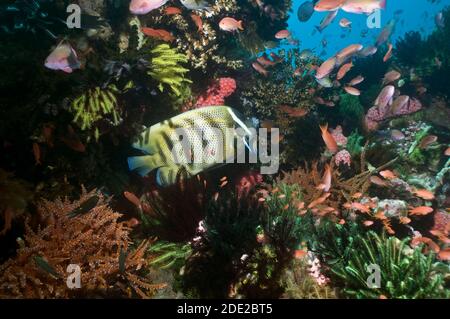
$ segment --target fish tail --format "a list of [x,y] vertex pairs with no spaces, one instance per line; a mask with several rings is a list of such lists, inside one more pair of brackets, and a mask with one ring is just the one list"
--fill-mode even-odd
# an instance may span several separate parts
[[128,157],[128,165],[130,170],[132,171],[136,171],[139,175],[144,176],[148,175],[153,169],[157,167],[156,162],[154,158],[154,156],[148,155],[144,156]]
[[162,187],[173,185],[177,182],[177,178],[179,170],[179,167],[167,166],[163,167],[158,168],[156,175],[156,180],[158,185]]
[[328,123],[324,124],[326,125],[320,125],[320,128],[323,133],[327,132],[328,130]]
[[322,33],[322,28],[321,30],[320,26],[315,26],[316,30],[320,31],[318,32],[321,33]]
[[380,8],[382,9],[386,9],[386,0],[381,0],[380,3]]
[[243,22],[241,19],[238,23],[238,29],[242,31],[244,30],[243,26]]

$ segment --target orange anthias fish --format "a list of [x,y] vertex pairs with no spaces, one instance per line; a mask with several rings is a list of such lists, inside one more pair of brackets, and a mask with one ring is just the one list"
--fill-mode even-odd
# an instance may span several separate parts
[[381,177],[375,176],[371,176],[370,179],[371,183],[375,184],[375,185],[383,187],[387,187],[388,185],[388,183],[380,178]]
[[176,7],[167,7],[165,10],[165,14],[170,15],[177,15],[182,13],[181,9],[180,9]]
[[384,62],[387,62],[392,56],[393,45],[392,44],[388,44],[388,50],[383,59]]
[[362,223],[367,227],[369,227],[373,225],[375,223],[373,221],[367,220]]
[[352,62],[350,62],[341,66],[337,74],[337,80],[340,80],[345,77],[345,76],[350,70],[353,66],[354,66]]
[[385,9],[386,7],[386,0],[348,0],[346,1],[345,1],[341,8],[345,11],[351,13],[364,14],[362,13],[368,14],[372,14],[375,10],[380,9]]
[[421,206],[413,208],[409,211],[410,215],[415,215],[420,216],[427,215],[433,212],[435,210],[431,207],[425,206]]
[[141,207],[141,202],[138,197],[134,194],[130,192],[126,191],[123,193],[125,198],[137,207]]
[[69,125],[68,124],[67,135],[60,138],[63,143],[73,150],[79,152],[85,152],[86,148],[81,142],[79,138],[76,134],[71,125]]
[[323,190],[325,192],[329,192],[330,188],[331,188],[332,172],[331,166],[328,164],[326,164],[325,171],[321,184],[317,186],[317,189]]
[[344,28],[348,28],[351,27],[352,22],[349,20],[345,18],[343,18],[339,21],[339,25]]
[[275,38],[278,39],[285,39],[290,38],[291,34],[288,30],[282,30],[280,31],[275,34]]
[[39,145],[35,142],[34,144],[33,142],[33,152],[35,160],[35,165],[42,165],[41,160],[41,153]]
[[319,0],[316,4],[315,3],[314,10],[318,12],[329,11],[335,11],[339,9],[347,0]]
[[231,32],[232,32],[240,30],[244,30],[243,25],[243,21],[241,20],[239,21],[233,18],[229,17],[224,17],[219,23],[219,28],[224,31]]
[[270,74],[269,73],[262,65],[257,62],[253,62],[252,64],[253,70],[254,68],[257,72],[266,77]]
[[417,190],[413,190],[412,193],[418,197],[419,197],[426,200],[433,200],[435,197],[433,193],[432,192],[425,189],[419,189]]
[[320,127],[322,133],[322,137],[329,151],[333,153],[333,154],[337,152],[338,150],[338,146],[336,141],[333,136],[329,133],[328,128],[328,124],[325,125]]
[[399,218],[399,220],[401,224],[406,224],[404,225],[411,223],[411,219],[407,217],[403,216]]
[[431,230],[430,233],[434,236],[436,236],[439,240],[445,244],[450,244],[450,240],[445,233],[439,230]]
[[441,260],[446,261],[450,261],[450,248],[448,248],[441,250],[438,254],[438,258]]
[[414,247],[418,246],[420,243],[424,243],[436,253],[439,253],[440,251],[440,247],[431,239],[427,237],[416,237],[411,240],[411,245]]
[[425,137],[421,140],[421,141],[419,145],[420,150],[421,149],[425,149],[429,147],[432,144],[438,141],[438,137],[434,135],[429,135]]
[[175,39],[175,37],[169,32],[165,30],[161,29],[155,29],[147,27],[143,27],[142,30],[142,32],[146,35],[150,37],[153,37],[162,40],[166,42],[173,42]]
[[384,170],[379,173],[383,178],[390,180],[395,179],[398,177],[391,171],[389,170]]
[[203,30],[203,22],[200,16],[199,16],[195,14],[191,14],[191,17],[194,22],[196,25],[198,29],[198,32],[202,32]]
[[446,149],[444,153],[444,155],[449,156],[450,156],[450,147]]
[[349,203],[345,203],[344,206],[345,208],[358,211],[365,213],[370,213],[370,210],[368,206],[367,205],[356,202],[351,202]]
[[316,206],[321,204],[325,202],[325,200],[332,194],[328,193],[326,193],[317,199],[311,202],[308,206],[309,209],[314,208]]
[[289,116],[295,118],[299,118],[303,117],[308,114],[308,111],[304,108],[297,108],[286,105],[282,105],[278,107],[281,111],[285,113]]
[[345,86],[344,89],[348,94],[355,96],[359,96],[361,95],[361,91],[358,89],[351,86]]
[[307,255],[307,251],[305,250],[296,250],[294,254],[295,259],[301,259]]
[[55,126],[52,124],[45,124],[43,127],[42,131],[45,141],[49,147],[53,147],[54,145],[53,137],[53,133],[55,129]]
[[360,75],[356,77],[351,80],[348,84],[350,86],[354,86],[359,84],[363,82],[366,79],[362,76]]
[[316,79],[322,79],[329,75],[334,69],[336,65],[336,58],[334,57],[332,57],[322,63],[320,67],[316,70],[316,76],[315,74]]
[[340,51],[336,54],[336,62],[339,66],[340,65],[355,54],[362,50],[363,48],[364,47],[360,44],[353,44],[346,47]]

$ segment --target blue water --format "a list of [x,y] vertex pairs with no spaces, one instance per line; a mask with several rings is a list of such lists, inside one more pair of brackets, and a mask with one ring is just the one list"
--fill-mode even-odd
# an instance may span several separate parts
[[[327,14],[327,12],[315,12],[310,20],[303,23],[298,20],[297,15],[297,11],[299,7],[305,0],[294,0],[293,11],[289,21],[289,29],[295,37],[300,40],[300,47],[303,49],[314,49],[317,54],[324,53],[324,57],[331,56],[337,51],[352,43],[360,43],[364,45],[369,45],[373,44],[381,29],[367,29],[367,16],[363,15],[347,13],[341,10],[332,24],[325,29],[321,34],[315,28]],[[398,22],[396,26],[395,32],[392,36],[391,41],[395,42],[398,38],[403,36],[407,31],[418,31],[425,36],[429,34],[436,28],[435,21],[435,15],[445,7],[450,5],[450,0],[438,0],[434,3],[428,0],[387,0],[387,5],[386,10],[382,10],[381,15],[381,27],[385,26],[394,17],[396,10],[402,10],[403,12],[397,15]],[[351,30],[345,29],[339,26],[339,19],[346,18],[353,22]],[[321,43],[324,38],[328,44],[324,50]],[[367,36],[363,37],[361,35],[362,30],[368,30]],[[346,36],[341,38],[342,33]]]

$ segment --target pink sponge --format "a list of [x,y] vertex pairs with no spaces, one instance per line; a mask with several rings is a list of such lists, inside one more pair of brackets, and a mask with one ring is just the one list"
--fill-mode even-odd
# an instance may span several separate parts
[[236,82],[233,78],[220,78],[212,85],[208,89],[204,95],[200,96],[196,103],[195,102],[195,107],[199,108],[199,107],[219,105],[225,105],[225,98],[233,94],[237,87]]

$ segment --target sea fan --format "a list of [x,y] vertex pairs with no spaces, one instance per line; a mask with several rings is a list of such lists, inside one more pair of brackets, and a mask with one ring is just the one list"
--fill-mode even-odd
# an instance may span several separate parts
[[[67,199],[41,202],[38,209],[42,222],[41,226],[35,231],[27,223],[24,240],[19,240],[20,247],[15,258],[9,260],[0,266],[1,275],[0,282],[0,296],[11,298],[67,298],[71,297],[128,296],[127,287],[131,287],[139,296],[148,297],[162,285],[151,285],[136,272],[147,265],[148,260],[144,255],[148,247],[148,242],[143,242],[133,251],[130,246],[129,229],[123,222],[117,222],[121,215],[108,207],[106,199],[96,191],[86,192],[83,188],[83,192],[79,200],[72,202]],[[73,270],[79,268],[80,286],[75,289],[70,289],[68,283]]]

